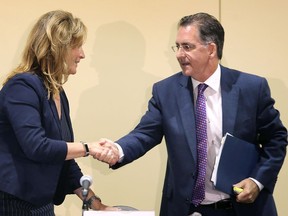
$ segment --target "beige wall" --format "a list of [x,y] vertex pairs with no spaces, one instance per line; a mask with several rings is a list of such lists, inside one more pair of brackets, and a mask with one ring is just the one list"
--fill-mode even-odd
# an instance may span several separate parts
[[[70,98],[71,114],[74,127],[76,140],[94,141],[102,137],[106,137],[114,140],[125,134],[136,125],[139,119],[146,109],[147,102],[150,97],[152,84],[156,81],[173,74],[179,70],[175,56],[170,47],[174,42],[176,31],[176,23],[182,16],[201,11],[210,13],[221,19],[226,32],[226,39],[222,64],[266,77],[271,85],[272,96],[276,99],[276,107],[280,110],[284,124],[288,126],[287,101],[288,70],[286,65],[288,45],[286,42],[288,13],[286,13],[288,6],[287,0],[264,1],[256,0],[225,0],[221,1],[201,0],[179,0],[175,1],[169,0],[121,0],[84,0],[80,1],[70,0],[53,0],[47,1],[29,0],[25,1],[7,0],[2,0],[0,10],[1,17],[0,22],[0,51],[0,81],[4,79],[5,74],[17,64],[28,33],[35,20],[41,15],[49,10],[60,9],[68,10],[84,20],[89,30],[89,34],[84,48],[86,53],[86,57],[79,66],[77,75],[71,77],[65,86],[66,92]],[[77,159],[84,173],[93,177],[93,188],[107,205],[129,205],[142,210],[155,210],[158,216],[166,159],[165,143],[163,143],[138,160],[116,171],[109,170],[107,165],[89,158]],[[288,179],[286,162],[279,176],[279,180],[275,190],[275,194],[280,216],[284,216],[286,211],[285,202],[288,198],[287,187],[285,183]],[[56,216],[74,216],[81,214],[81,203],[76,196],[69,196],[63,205],[56,208]]]

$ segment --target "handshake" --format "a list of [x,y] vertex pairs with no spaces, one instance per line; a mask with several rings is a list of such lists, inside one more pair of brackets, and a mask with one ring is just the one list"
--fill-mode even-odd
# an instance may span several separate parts
[[105,163],[109,164],[111,166],[115,164],[119,161],[120,157],[120,151],[118,144],[117,144],[110,140],[105,138],[101,138],[98,142],[92,142],[88,144],[87,144],[89,151],[89,155],[93,156],[93,158]]

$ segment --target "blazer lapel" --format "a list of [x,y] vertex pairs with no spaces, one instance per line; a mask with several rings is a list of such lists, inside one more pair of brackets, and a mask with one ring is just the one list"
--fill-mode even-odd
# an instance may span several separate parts
[[61,102],[63,110],[62,111],[62,115],[65,115],[67,122],[70,132],[71,135],[70,140],[66,140],[68,141],[72,141],[74,140],[74,136],[72,126],[71,120],[70,118],[69,105],[67,97],[65,92],[63,89],[60,94],[61,98]]
[[[196,164],[197,153],[196,144],[196,139],[195,116],[194,107],[193,92],[192,83],[190,78],[182,75],[179,80],[179,88],[177,92],[177,102],[184,130],[187,140],[189,146],[195,163]],[[235,83],[237,78],[228,68],[221,66],[221,92],[222,96],[223,128],[223,135],[227,132],[233,135],[238,106],[239,97],[239,93],[240,89]]]
[[57,125],[59,131],[61,131],[60,121],[59,118],[55,103],[52,97],[50,97],[49,102],[48,100],[50,107],[51,111],[53,115],[53,119],[54,118]]
[[189,146],[194,159],[194,163],[192,164],[196,164],[197,153],[196,148],[195,117],[194,111],[193,92],[192,83],[190,77],[182,76],[180,76],[180,86],[177,93],[177,102],[180,114],[181,119],[183,124],[184,131],[187,138],[188,144]]
[[236,83],[236,78],[238,77],[233,76],[233,72],[229,72],[229,69],[221,66],[221,87],[222,101],[223,125],[223,135],[228,132],[229,133],[233,135],[234,133],[235,120],[236,120],[238,105],[239,97],[239,93],[240,89],[239,88],[235,83]]

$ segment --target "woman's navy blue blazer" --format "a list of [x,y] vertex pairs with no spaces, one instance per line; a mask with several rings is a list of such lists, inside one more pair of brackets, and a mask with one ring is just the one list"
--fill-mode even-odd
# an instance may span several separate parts
[[80,168],[74,160],[65,161],[67,153],[67,146],[66,141],[73,141],[73,132],[71,122],[69,115],[69,106],[67,98],[64,91],[61,92],[62,112],[66,117],[71,136],[68,140],[62,141],[61,125],[53,98],[48,99],[48,94],[41,78],[34,73],[23,73],[12,77],[0,91],[0,191],[5,192],[36,205],[42,205],[53,202],[57,205],[61,204],[65,200],[65,195],[71,193],[80,186],[79,180],[82,175]]

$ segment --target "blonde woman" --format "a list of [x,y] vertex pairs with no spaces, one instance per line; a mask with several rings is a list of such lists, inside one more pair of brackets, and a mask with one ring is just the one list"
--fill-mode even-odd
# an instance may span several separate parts
[[[74,142],[73,133],[69,112],[68,100],[62,87],[70,75],[76,74],[78,64],[85,56],[82,45],[85,40],[87,32],[86,28],[80,19],[74,17],[71,13],[59,10],[46,13],[41,16],[32,29],[25,47],[22,60],[18,67],[9,74],[0,93],[0,215],[10,216],[14,215],[21,216],[49,216],[54,215],[54,204],[59,205],[64,201],[66,194],[76,194],[82,199],[82,189],[79,180],[83,175],[74,158],[98,154],[107,155],[108,149],[104,149],[97,143]],[[118,209],[102,204],[100,199],[90,189],[87,196],[89,207],[95,210],[116,210]],[[118,160],[116,157],[110,160]]]

